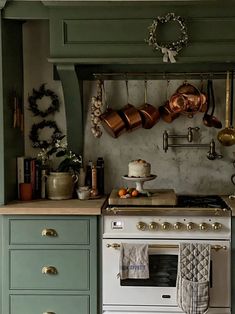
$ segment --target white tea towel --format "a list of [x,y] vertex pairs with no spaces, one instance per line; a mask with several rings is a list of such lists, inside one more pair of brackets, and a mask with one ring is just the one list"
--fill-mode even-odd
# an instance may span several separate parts
[[203,243],[180,243],[179,252],[178,270],[177,279],[177,299],[179,307],[187,314],[203,314],[207,312],[209,305],[209,291],[210,269],[210,265],[211,249],[209,244]]
[[119,272],[119,275],[121,279],[145,279],[149,278],[149,262],[148,249],[148,245],[144,244],[139,244],[121,243],[120,248]]

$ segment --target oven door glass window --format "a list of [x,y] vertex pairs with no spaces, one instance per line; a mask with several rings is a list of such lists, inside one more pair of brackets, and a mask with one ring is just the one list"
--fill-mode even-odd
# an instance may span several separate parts
[[163,255],[158,254],[154,255],[149,255],[149,279],[128,279],[120,280],[120,286],[145,286],[166,287],[175,287],[176,285],[177,272],[178,260],[178,255]]

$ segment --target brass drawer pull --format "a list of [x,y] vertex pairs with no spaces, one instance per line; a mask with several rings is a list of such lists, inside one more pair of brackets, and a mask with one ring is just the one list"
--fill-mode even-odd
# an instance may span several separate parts
[[53,266],[44,266],[42,269],[42,274],[56,275],[58,273],[57,269]]
[[56,231],[57,230],[52,229],[49,229],[45,228],[47,229],[43,229],[41,235],[44,236],[53,237],[57,237],[58,235]]

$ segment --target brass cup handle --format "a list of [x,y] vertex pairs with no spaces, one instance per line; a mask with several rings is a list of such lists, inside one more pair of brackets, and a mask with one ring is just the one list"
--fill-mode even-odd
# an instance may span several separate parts
[[57,237],[58,235],[58,234],[55,229],[45,228],[47,229],[43,229],[41,233],[42,236],[53,237]]
[[44,266],[42,269],[42,274],[54,275],[58,274],[58,272],[56,268],[57,267],[51,266]]

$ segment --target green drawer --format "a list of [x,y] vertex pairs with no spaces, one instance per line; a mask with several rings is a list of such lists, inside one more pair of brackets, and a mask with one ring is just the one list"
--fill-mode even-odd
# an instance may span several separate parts
[[88,245],[90,242],[90,220],[88,219],[77,218],[69,219],[54,219],[9,219],[10,229],[10,244],[44,244],[48,245],[65,244],[71,244]]
[[43,295],[45,296],[39,295],[10,295],[10,314],[41,314],[48,313],[63,314],[67,313],[72,314],[89,314],[89,296],[86,295],[82,296],[68,296],[60,295],[62,296],[57,295],[53,296],[54,295]]
[[[82,249],[66,250],[56,250],[10,250],[10,289],[46,289],[69,290],[82,290],[87,291],[90,287],[90,280],[89,276],[90,260],[89,250]],[[54,274],[49,272],[50,271],[56,269],[56,273]],[[42,273],[43,269],[48,271],[48,273]],[[54,268],[48,268],[49,266]],[[47,266],[47,269],[43,268]]]

